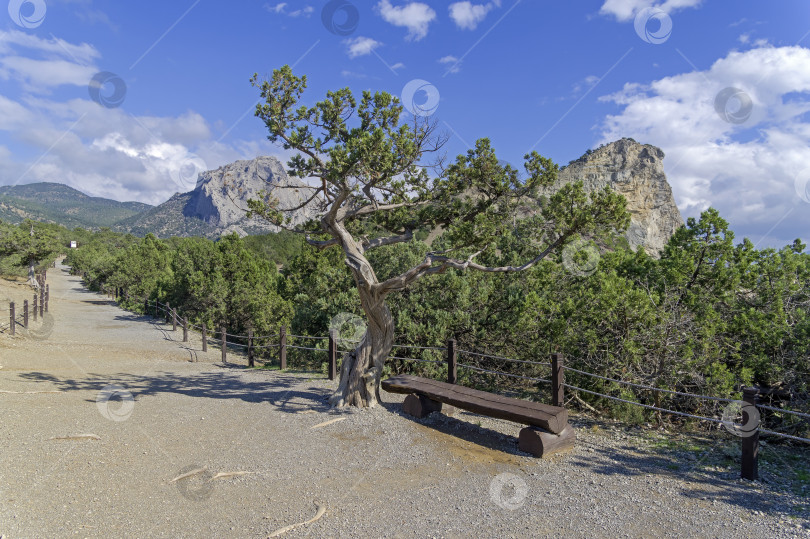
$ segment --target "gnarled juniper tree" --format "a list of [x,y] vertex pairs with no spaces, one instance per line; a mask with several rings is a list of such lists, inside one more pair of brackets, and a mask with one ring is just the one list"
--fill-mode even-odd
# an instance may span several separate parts
[[[629,220],[624,197],[607,189],[587,194],[580,182],[565,185],[552,195],[537,215],[518,221],[514,219],[517,208],[540,187],[553,185],[559,167],[536,152],[525,155],[525,179],[511,166],[500,164],[487,138],[478,140],[473,148],[446,167],[438,155],[444,141],[431,123],[416,115],[412,123],[403,122],[403,107],[396,98],[385,92],[364,92],[359,103],[348,88],[328,92],[325,99],[310,106],[299,104],[306,87],[306,76],[296,77],[288,65],[274,71],[272,79],[260,81],[255,74],[250,83],[260,89],[262,99],[255,112],[268,126],[269,140],[297,153],[288,161],[289,175],[309,180],[311,185],[299,206],[282,208],[270,190],[248,203],[251,215],[260,216],[281,227],[325,234],[327,239],[317,240],[308,236],[308,242],[319,248],[340,248],[353,276],[368,323],[366,331],[354,350],[343,357],[339,387],[329,401],[334,406],[374,407],[378,399],[380,378],[394,340],[394,322],[385,301],[388,294],[402,290],[421,278],[453,269],[492,272],[517,272],[528,269],[581,234],[596,235],[627,228]],[[412,241],[417,230],[443,230],[443,250],[428,252],[420,264],[381,281],[364,254],[380,246]],[[522,240],[537,246],[531,257],[520,265],[490,266],[475,260],[495,251],[496,239],[520,227]],[[301,227],[290,227],[289,213],[308,205],[317,208],[320,218]],[[437,171],[432,178],[427,170]]]

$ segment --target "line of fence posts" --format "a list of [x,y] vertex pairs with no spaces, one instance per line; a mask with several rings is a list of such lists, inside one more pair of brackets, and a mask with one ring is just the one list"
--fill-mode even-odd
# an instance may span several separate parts
[[[741,477],[750,480],[758,480],[759,424],[753,432],[741,438],[742,451],[741,462]],[[550,356],[551,372],[551,402],[553,406],[564,407],[565,368],[563,354],[553,352]],[[758,414],[756,407],[760,391],[757,387],[744,388],[743,395],[742,424],[747,425],[753,421],[752,414]],[[457,383],[458,353],[456,339],[448,339],[446,360],[448,365],[447,382],[453,384]],[[335,330],[330,330],[328,342],[328,378],[334,381],[337,377],[337,336]],[[280,370],[287,370],[287,338],[286,325],[279,328],[279,362]],[[248,330],[248,366],[255,367],[253,328]],[[220,326],[222,363],[227,363],[227,334],[225,326]],[[177,325],[177,312],[166,302],[167,323],[170,316],[174,332]],[[202,351],[207,352],[208,339],[206,324],[202,324]],[[182,320],[183,334],[183,342],[188,342],[188,320],[185,316]],[[15,307],[13,301],[10,305],[12,334],[14,334]],[[28,328],[28,304],[27,299],[24,303],[24,326]],[[144,304],[144,313],[148,312],[149,302],[148,297]],[[127,293],[119,289],[115,293],[129,297]],[[155,304],[155,315],[158,316],[158,303],[156,299]],[[34,293],[34,306],[38,296]],[[36,307],[33,313],[36,321]],[[46,287],[45,295],[49,293]]]

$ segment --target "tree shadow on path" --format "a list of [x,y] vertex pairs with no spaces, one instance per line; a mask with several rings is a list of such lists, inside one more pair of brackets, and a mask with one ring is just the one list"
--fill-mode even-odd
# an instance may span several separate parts
[[146,396],[158,396],[164,394],[172,394],[198,398],[223,400],[236,399],[251,403],[269,402],[288,412],[293,413],[305,408],[325,412],[329,410],[327,399],[330,392],[327,388],[307,387],[307,379],[296,376],[277,374],[260,379],[243,377],[244,367],[223,367],[223,372],[179,373],[169,372],[141,375],[122,373],[105,375],[89,373],[85,378],[60,378],[44,372],[21,373],[19,378],[37,382],[46,382],[63,391],[89,391],[95,394],[86,401],[95,402],[96,394],[108,385],[119,385],[126,389],[137,399]]

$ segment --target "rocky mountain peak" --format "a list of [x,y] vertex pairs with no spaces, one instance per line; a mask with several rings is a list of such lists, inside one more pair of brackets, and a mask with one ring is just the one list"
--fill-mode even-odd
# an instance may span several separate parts
[[565,183],[582,180],[586,191],[602,189],[606,184],[626,197],[632,222],[625,235],[632,248],[642,246],[650,255],[657,256],[672,235],[684,222],[677,207],[663,168],[664,151],[654,146],[641,144],[630,138],[623,138],[585,154],[559,171],[557,183],[547,193],[555,191]]
[[[273,156],[260,156],[252,160],[239,160],[216,169],[204,172],[198,176],[197,185],[183,211],[184,216],[200,219],[224,233],[235,231],[241,234],[278,230],[274,226],[261,219],[246,219],[247,200],[261,198],[260,191],[266,191],[278,198],[281,209],[294,207],[305,201],[306,184],[299,180],[288,176],[282,163]],[[291,215],[293,225],[301,223],[314,216],[313,212],[305,207]]]

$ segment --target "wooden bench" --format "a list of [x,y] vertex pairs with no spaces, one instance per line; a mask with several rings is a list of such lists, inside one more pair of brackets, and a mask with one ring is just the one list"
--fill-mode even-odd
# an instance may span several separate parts
[[449,383],[408,375],[399,375],[383,381],[382,386],[385,391],[393,393],[407,394],[403,406],[403,412],[421,419],[433,412],[441,412],[443,403],[479,414],[529,425],[520,431],[518,439],[520,449],[535,456],[540,457],[573,448],[575,441],[575,431],[568,423],[568,414],[565,408],[502,396]]

